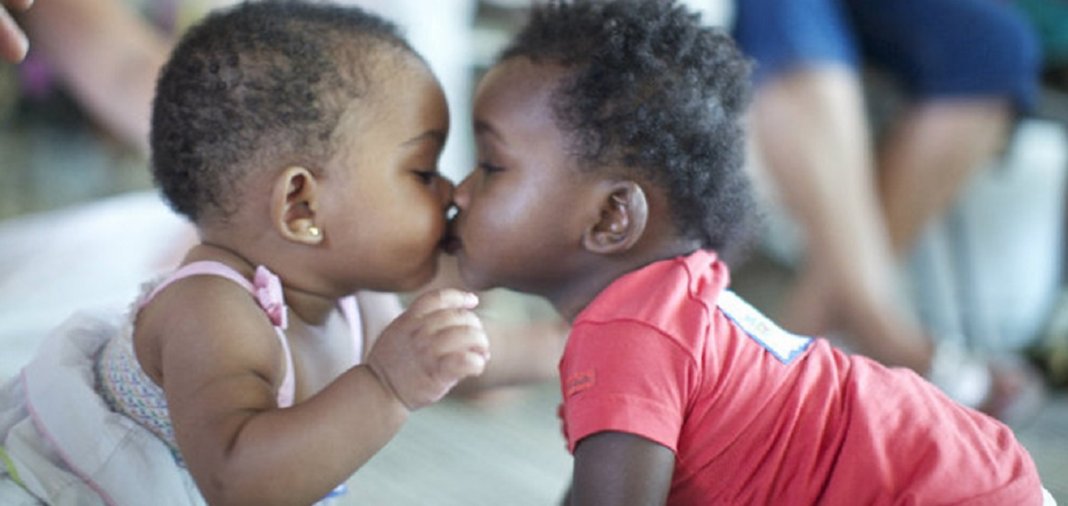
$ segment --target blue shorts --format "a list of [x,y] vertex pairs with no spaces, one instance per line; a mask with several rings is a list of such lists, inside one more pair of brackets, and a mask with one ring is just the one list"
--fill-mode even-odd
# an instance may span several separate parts
[[1021,110],[1030,110],[1037,96],[1041,57],[1037,38],[1031,26],[1011,5],[999,0],[738,0],[736,4],[735,36],[742,49],[756,62],[755,79],[758,84],[781,73],[815,63],[839,63],[856,68],[861,62],[889,71],[897,77],[908,92],[920,99],[977,96],[1002,96],[1012,99]]

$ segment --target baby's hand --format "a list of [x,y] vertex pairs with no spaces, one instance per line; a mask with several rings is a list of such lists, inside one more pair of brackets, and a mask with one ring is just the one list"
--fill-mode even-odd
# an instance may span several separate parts
[[474,294],[454,289],[441,289],[426,293],[419,297],[383,331],[368,356],[368,365],[378,378],[411,411],[439,400],[464,377],[481,374],[489,358],[488,341],[480,320],[472,310],[479,302]]

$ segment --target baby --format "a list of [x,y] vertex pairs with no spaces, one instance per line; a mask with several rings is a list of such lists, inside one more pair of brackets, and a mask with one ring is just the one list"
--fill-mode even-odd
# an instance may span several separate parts
[[448,131],[448,112],[441,87],[425,63],[387,22],[356,8],[300,1],[262,1],[215,12],[185,33],[160,75],[154,105],[151,136],[153,176],[167,202],[196,226],[200,238],[174,272],[147,285],[127,316],[77,316],[52,336],[20,377],[0,390],[0,439],[3,461],[0,485],[17,483],[24,494],[49,503],[166,504],[310,504],[341,492],[341,484],[391,439],[411,412],[441,398],[462,378],[480,374],[488,358],[486,335],[473,311],[477,297],[455,289],[432,290],[413,301],[402,315],[397,298],[369,292],[411,291],[435,277],[454,187],[435,168]]
[[721,255],[737,247],[745,232],[752,201],[742,166],[744,138],[740,122],[747,101],[748,64],[728,37],[700,24],[698,17],[673,1],[624,0],[598,1],[551,2],[534,8],[531,18],[478,85],[473,113],[480,168],[457,187],[456,252],[462,277],[473,288],[505,287],[543,296],[573,325],[559,368],[563,400],[561,414],[568,445],[574,456],[573,485],[565,502],[578,505],[647,504],[1042,504],[1044,492],[1034,463],[1008,427],[987,416],[957,404],[916,374],[843,353],[824,340],[788,334],[728,289],[729,270]]

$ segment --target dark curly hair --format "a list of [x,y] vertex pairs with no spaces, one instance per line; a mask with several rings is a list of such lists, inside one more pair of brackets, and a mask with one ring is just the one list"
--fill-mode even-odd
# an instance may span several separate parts
[[537,63],[560,64],[569,70],[553,97],[556,122],[570,136],[573,153],[587,169],[619,164],[667,190],[675,222],[684,236],[699,240],[704,248],[723,251],[734,248],[750,226],[754,201],[744,169],[744,134],[740,120],[749,98],[749,64],[728,36],[711,27],[702,26],[698,15],[670,0],[574,1],[555,1],[533,7],[528,22],[499,57],[499,61],[523,56]]
[[366,96],[370,88],[369,74],[389,49],[416,55],[393,24],[357,8],[300,1],[271,0],[245,3],[210,14],[187,31],[173,51],[158,80],[151,121],[151,164],[155,182],[173,209],[196,223],[206,216],[226,218],[233,212],[240,197],[238,183],[249,170],[278,168],[278,163],[301,163],[316,171],[332,154],[332,134],[340,118],[352,100]]

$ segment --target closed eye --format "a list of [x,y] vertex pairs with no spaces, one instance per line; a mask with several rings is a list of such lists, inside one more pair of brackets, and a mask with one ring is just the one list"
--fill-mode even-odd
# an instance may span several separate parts
[[436,169],[429,169],[427,170],[414,170],[415,175],[421,180],[421,182],[428,185],[434,183],[440,176]]
[[486,162],[482,161],[484,162],[479,162],[479,168],[484,172],[488,174],[490,173],[494,173],[503,171],[505,169],[503,167]]

